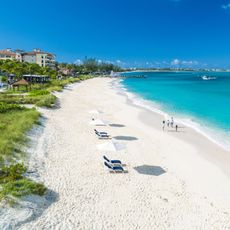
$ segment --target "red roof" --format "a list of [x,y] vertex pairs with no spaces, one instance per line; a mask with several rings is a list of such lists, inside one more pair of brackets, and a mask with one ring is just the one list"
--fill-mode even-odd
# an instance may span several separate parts
[[6,50],[0,50],[0,54],[2,54],[10,56],[16,56],[16,53]]
[[53,54],[47,52],[43,52],[34,51],[30,52],[26,52],[22,54],[28,55],[32,55],[41,54],[45,54],[49,55],[54,56]]

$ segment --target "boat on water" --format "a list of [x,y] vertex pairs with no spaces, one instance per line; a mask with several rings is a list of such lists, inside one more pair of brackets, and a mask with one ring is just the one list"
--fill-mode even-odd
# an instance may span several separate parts
[[204,75],[205,76],[200,77],[204,80],[212,80],[216,79],[216,77],[212,77]]

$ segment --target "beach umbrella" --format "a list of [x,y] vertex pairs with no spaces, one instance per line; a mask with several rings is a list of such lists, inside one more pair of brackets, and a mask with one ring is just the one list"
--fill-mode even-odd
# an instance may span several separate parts
[[109,124],[109,123],[110,122],[99,119],[94,119],[96,120],[92,120],[89,124],[99,126],[105,126]]
[[98,149],[101,150],[105,151],[114,152],[120,151],[126,148],[125,144],[118,142],[116,142],[112,140],[113,141],[110,141],[106,143],[98,145],[97,146]]
[[91,114],[102,114],[103,112],[99,110],[92,110],[88,112]]

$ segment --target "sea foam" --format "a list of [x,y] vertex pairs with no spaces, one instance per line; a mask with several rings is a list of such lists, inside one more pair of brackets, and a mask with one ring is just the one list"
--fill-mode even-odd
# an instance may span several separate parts
[[[207,125],[202,123],[198,118],[192,117],[188,115],[177,113],[169,113],[165,111],[164,110],[163,106],[162,106],[158,103],[154,101],[145,99],[139,95],[135,93],[131,92],[125,87],[123,83],[123,79],[117,79],[112,82],[112,88],[113,88],[119,93],[125,96],[135,105],[146,109],[153,112],[161,115],[163,120],[165,119],[165,120],[169,119],[173,117],[176,123],[184,125],[193,129],[197,132],[201,134],[214,143],[218,145],[228,151],[230,151],[230,142],[226,136],[226,132],[224,132],[220,129],[216,127]],[[229,138],[230,141],[230,132],[227,135]]]

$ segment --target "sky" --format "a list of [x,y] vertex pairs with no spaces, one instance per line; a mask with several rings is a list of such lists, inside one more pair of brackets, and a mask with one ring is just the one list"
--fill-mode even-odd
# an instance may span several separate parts
[[36,48],[55,53],[59,62],[79,63],[86,57],[92,57],[102,61],[111,62],[124,67],[179,67],[230,68],[230,0],[64,0],[41,0],[37,1],[31,0],[13,0],[9,1],[1,1],[0,14],[0,49],[6,48],[31,50]]

